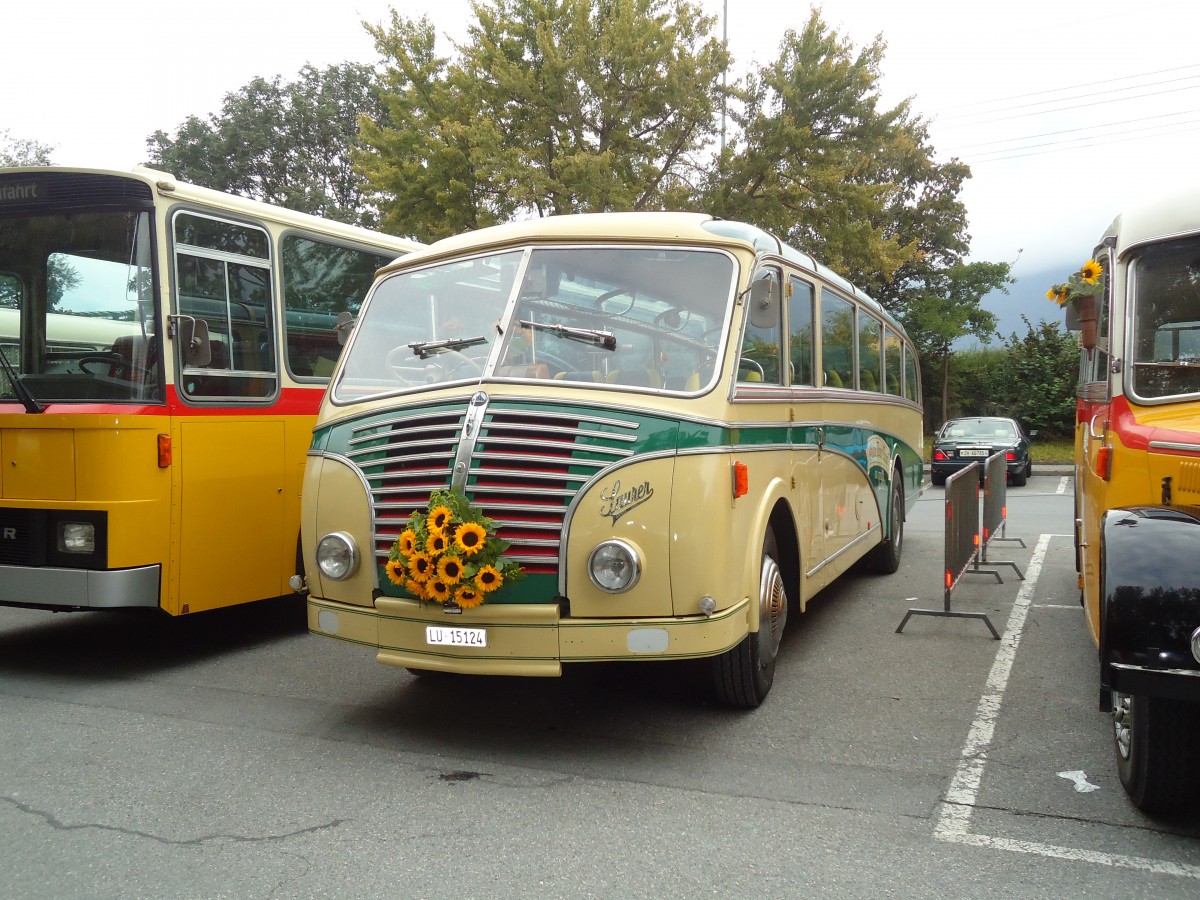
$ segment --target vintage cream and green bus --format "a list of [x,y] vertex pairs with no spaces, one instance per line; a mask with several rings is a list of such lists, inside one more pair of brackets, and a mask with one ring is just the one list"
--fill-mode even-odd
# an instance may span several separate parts
[[0,604],[51,609],[153,608],[175,615],[285,595],[298,564],[301,477],[318,405],[341,348],[336,323],[356,313],[379,268],[421,244],[185,184],[170,175],[141,168],[126,172],[48,167],[0,169]]
[[1077,397],[1076,452],[1076,542],[1082,597],[1090,630],[1099,650],[1100,708],[1111,711],[1113,741],[1120,780],[1136,805],[1149,812],[1161,812],[1199,799],[1200,770],[1195,751],[1200,737],[1200,452],[1200,189],[1192,188],[1123,212],[1106,231],[1094,255],[1105,271],[1097,339],[1085,338]]
[[923,438],[917,358],[901,326],[874,301],[816,261],[757,228],[696,213],[617,213],[554,217],[496,227],[438,242],[384,269],[367,299],[322,405],[305,474],[302,511],[310,631],[375,648],[381,662],[427,672],[557,676],[567,663],[711,658],[718,697],[730,706],[757,707],[770,689],[785,618],[860,559],[884,573],[899,567],[905,514],[920,492]]

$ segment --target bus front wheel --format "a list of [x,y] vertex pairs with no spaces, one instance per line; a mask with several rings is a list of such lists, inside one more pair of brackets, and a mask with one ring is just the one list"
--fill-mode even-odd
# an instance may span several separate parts
[[725,706],[749,709],[758,707],[772,687],[777,656],[787,617],[788,600],[778,560],[778,550],[773,532],[768,528],[762,549],[759,588],[759,629],[749,634],[737,645],[712,659],[712,672],[717,700]]
[[1132,802],[1146,813],[1168,812],[1196,799],[1199,782],[1193,758],[1193,749],[1200,734],[1200,707],[1194,704],[1157,697],[1124,694],[1114,691],[1112,695],[1113,736],[1120,779]]

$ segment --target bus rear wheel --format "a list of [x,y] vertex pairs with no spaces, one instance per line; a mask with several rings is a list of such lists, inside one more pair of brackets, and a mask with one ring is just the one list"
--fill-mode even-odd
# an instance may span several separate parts
[[1200,705],[1163,698],[1124,694],[1114,691],[1112,695],[1113,736],[1120,779],[1135,806],[1147,813],[1169,812],[1195,800],[1199,785],[1192,750],[1200,733]]
[[737,645],[712,659],[712,671],[714,687],[718,701],[726,706],[749,709],[758,707],[771,689],[779,647],[787,618],[788,600],[781,570],[778,564],[778,550],[773,532],[768,528],[762,550],[758,596],[759,610],[759,629],[749,634]]

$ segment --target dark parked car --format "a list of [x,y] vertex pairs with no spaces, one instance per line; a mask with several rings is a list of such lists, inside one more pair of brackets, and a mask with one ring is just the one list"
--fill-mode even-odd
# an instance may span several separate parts
[[931,480],[934,485],[944,484],[947,477],[975,462],[980,463],[980,474],[987,457],[1003,450],[1006,454],[1008,480],[1015,486],[1024,485],[1031,472],[1030,449],[1030,437],[1017,421],[1010,418],[994,417],[977,417],[950,420],[944,424],[935,437],[931,458]]

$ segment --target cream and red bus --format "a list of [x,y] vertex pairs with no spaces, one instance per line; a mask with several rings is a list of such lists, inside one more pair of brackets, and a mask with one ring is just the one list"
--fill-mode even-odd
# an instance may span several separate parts
[[356,312],[378,269],[420,244],[182,183],[168,174],[140,168],[127,172],[50,167],[0,168],[0,604],[51,609],[151,608],[175,615],[288,594],[298,563],[300,488],[304,459],[321,396],[341,349],[335,325]]
[[1105,271],[1096,344],[1083,349],[1077,403],[1075,484],[1077,561],[1088,627],[1100,653],[1100,707],[1112,713],[1112,737],[1120,779],[1135,804],[1146,812],[1161,812],[1196,800],[1200,777],[1195,748],[1200,737],[1200,467],[1200,189],[1190,189],[1121,213],[1106,231],[1094,255]]
[[899,567],[905,515],[920,493],[923,437],[917,358],[900,324],[875,301],[816,261],[755,227],[695,213],[614,213],[541,218],[445,239],[382,270],[363,308],[319,414],[305,475],[302,515],[310,631],[375,649],[379,661],[415,672],[555,676],[569,663],[710,658],[717,696],[730,706],[757,707],[770,689],[786,616],[860,560],[881,573]]

